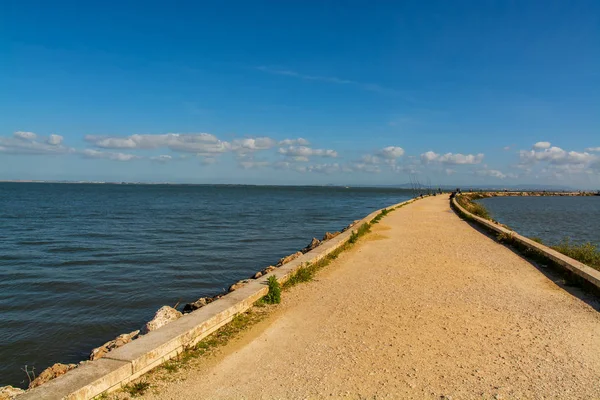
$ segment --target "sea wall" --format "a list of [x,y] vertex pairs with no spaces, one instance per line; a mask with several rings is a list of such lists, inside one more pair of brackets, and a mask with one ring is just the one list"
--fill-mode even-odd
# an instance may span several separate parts
[[[42,385],[29,390],[17,397],[18,400],[54,400],[58,399],[79,400],[88,400],[102,394],[116,390],[147,372],[181,353],[229,322],[237,315],[249,309],[258,300],[268,293],[267,280],[270,276],[275,276],[282,285],[302,266],[319,261],[346,244],[355,229],[348,229],[295,259],[256,279],[250,280],[239,288],[200,308],[162,327],[107,353],[102,359],[86,362],[65,374]],[[352,227],[358,227],[365,223],[370,223],[383,209],[371,213]],[[395,207],[406,205],[415,200],[411,200],[390,206]]]
[[[541,255],[565,271],[577,277],[596,293],[600,293],[600,272],[547,246],[543,245],[517,233],[496,222],[482,218],[471,213],[460,205],[456,197],[451,200],[451,204],[453,208],[457,213],[482,226],[486,229],[497,234],[501,234],[509,238],[511,242],[521,247],[535,252],[534,254]],[[465,193],[463,196],[469,195]]]

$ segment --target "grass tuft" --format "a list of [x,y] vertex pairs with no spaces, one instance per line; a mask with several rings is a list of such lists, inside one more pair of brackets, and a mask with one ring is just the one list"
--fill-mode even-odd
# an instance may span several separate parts
[[149,383],[145,381],[138,381],[140,382],[131,383],[123,387],[123,390],[128,393],[132,396],[135,397],[143,395],[150,387],[150,383]]
[[597,245],[590,242],[579,244],[573,243],[568,238],[564,238],[558,245],[551,246],[551,248],[565,255],[583,263],[595,269],[600,270],[600,251],[597,246]]
[[268,284],[269,290],[268,294],[264,298],[264,302],[268,304],[279,304],[281,301],[281,287],[276,277],[271,275],[268,279]]
[[503,243],[512,244],[514,241],[514,237],[512,232],[508,233],[501,232],[503,233],[499,233],[496,237],[499,242]]
[[387,209],[383,209],[371,222],[371,224],[375,224],[379,223],[380,220],[392,211],[393,210]]
[[290,277],[284,286],[289,287],[293,286],[299,283],[307,282],[312,280],[316,271],[313,265],[309,264],[300,268]]
[[474,202],[473,200],[479,199],[484,197],[477,195],[461,195],[456,197],[458,203],[464,208],[471,213],[482,218],[486,219],[491,220],[491,217],[487,209],[482,204]]

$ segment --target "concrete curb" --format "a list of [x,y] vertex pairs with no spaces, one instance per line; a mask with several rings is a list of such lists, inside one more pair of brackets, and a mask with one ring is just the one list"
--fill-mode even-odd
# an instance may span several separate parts
[[[354,229],[349,229],[309,252],[267,274],[256,280],[251,280],[241,288],[232,292],[213,302],[133,341],[108,353],[104,358],[98,360],[87,362],[66,374],[17,396],[16,400],[86,400],[116,390],[147,372],[181,353],[232,320],[236,315],[245,312],[258,300],[268,293],[267,280],[269,276],[276,276],[282,285],[304,264],[317,262],[347,243]],[[383,209],[373,212],[358,222],[353,228],[372,221]],[[413,203],[414,199],[387,207],[392,208]]]
[[565,255],[542,244],[536,242],[511,230],[498,225],[486,219],[477,216],[471,213],[458,204],[456,198],[452,198],[452,206],[460,213],[466,216],[470,219],[490,230],[499,233],[510,235],[514,241],[525,248],[533,250],[547,258],[559,266],[582,279],[594,289],[600,293],[600,272],[580,262]]

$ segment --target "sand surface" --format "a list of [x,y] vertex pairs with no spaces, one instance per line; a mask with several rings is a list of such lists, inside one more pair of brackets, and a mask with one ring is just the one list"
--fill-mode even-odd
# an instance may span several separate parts
[[600,399],[600,314],[594,301],[573,290],[565,290],[530,263],[462,221],[450,210],[447,195],[422,200],[391,213],[366,237],[319,273],[314,281],[297,286],[283,293],[283,302],[266,320],[244,332],[200,367],[178,372],[176,382],[164,383],[146,394],[145,399],[304,399],[308,398],[401,399],[447,398],[460,399]]

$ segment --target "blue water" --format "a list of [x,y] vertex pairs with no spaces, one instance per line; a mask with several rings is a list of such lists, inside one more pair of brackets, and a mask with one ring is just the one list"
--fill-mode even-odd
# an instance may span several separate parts
[[20,369],[27,365],[38,373],[54,362],[77,362],[88,358],[91,349],[122,333],[138,329],[163,305],[185,304],[200,297],[217,294],[239,279],[246,278],[268,265],[308,244],[312,237],[321,238],[326,231],[336,231],[376,209],[408,199],[411,195],[406,190],[317,187],[276,187],[177,185],[121,185],[0,183],[0,386],[8,384],[24,386],[26,375]]
[[512,229],[521,234],[528,237],[538,237],[548,244],[552,245],[556,244],[565,238],[577,243],[591,242],[600,245],[600,196],[583,197],[553,196],[546,197],[498,197],[479,200],[488,210],[493,218],[507,225]]

